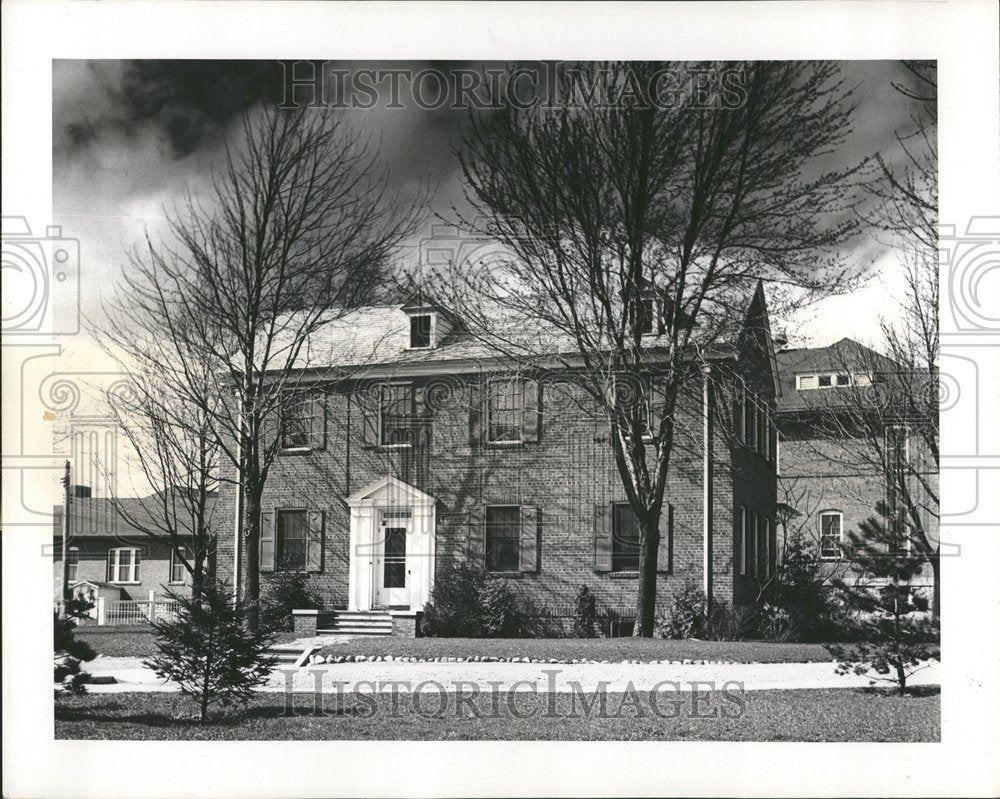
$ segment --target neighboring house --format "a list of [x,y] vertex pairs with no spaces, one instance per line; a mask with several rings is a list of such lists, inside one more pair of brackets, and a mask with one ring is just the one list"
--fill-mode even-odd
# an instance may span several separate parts
[[[330,328],[323,343],[311,341],[309,367],[295,378],[301,400],[282,426],[284,448],[270,469],[263,503],[260,563],[264,577],[286,569],[308,573],[308,584],[328,609],[393,611],[408,631],[429,599],[435,577],[449,560],[464,559],[506,580],[542,621],[567,626],[578,587],[588,585],[612,633],[627,634],[634,616],[638,557],[636,529],[613,458],[607,424],[593,411],[594,403],[570,384],[530,374],[504,375],[489,350],[463,329],[461,318],[440,307],[413,300],[403,305],[360,308]],[[752,603],[774,564],[776,494],[774,412],[776,377],[764,292],[758,288],[734,340],[705,347],[704,368],[681,399],[661,521],[657,601],[662,613],[685,582],[707,587],[716,602]],[[231,581],[246,557],[235,558],[232,535],[221,535],[218,546],[218,576]],[[238,497],[231,481],[223,481],[217,518],[234,520]],[[655,350],[659,330],[651,323],[648,347]],[[658,414],[654,384],[646,414]]]
[[[870,440],[864,435],[848,435],[848,424],[830,424],[829,417],[848,402],[854,415],[865,392],[877,390],[880,372],[889,374],[898,368],[892,361],[847,337],[832,345],[820,348],[779,349],[776,354],[781,390],[777,405],[777,423],[779,431],[779,517],[788,518],[780,537],[798,532],[813,540],[831,575],[838,574],[853,579],[843,553],[848,531],[858,531],[861,522],[874,515],[879,500],[895,501],[884,470],[877,467]],[[919,436],[909,436],[906,423],[885,424],[883,445],[911,463],[926,459]],[[912,586],[929,593],[933,581],[928,565]],[[921,514],[932,541],[937,538],[938,522],[932,513]],[[912,489],[919,496],[919,486]]]
[[[144,524],[143,519],[154,519],[161,506],[157,495],[117,500],[122,512],[116,511],[115,502],[108,498],[92,498],[87,486],[72,486],[70,536],[68,544],[67,576],[70,589],[77,593],[114,600],[148,600],[153,593],[159,599],[168,591],[181,594],[190,593],[191,580],[181,561],[175,555],[168,538],[151,536],[143,531],[154,526]],[[61,594],[63,505],[54,506],[54,595],[57,599]],[[213,494],[209,502],[216,502]]]

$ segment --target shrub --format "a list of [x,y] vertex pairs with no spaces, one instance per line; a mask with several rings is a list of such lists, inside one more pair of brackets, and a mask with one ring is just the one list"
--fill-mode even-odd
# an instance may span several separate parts
[[575,602],[573,630],[576,638],[596,638],[596,599],[586,585],[581,585],[577,593]]
[[261,622],[264,627],[276,631],[293,630],[292,609],[323,609],[322,601],[308,586],[308,574],[302,572],[280,571],[266,576],[264,596],[261,605]]
[[182,692],[198,702],[201,722],[207,721],[209,706],[215,703],[226,705],[247,702],[252,695],[253,688],[265,682],[276,661],[266,652],[274,637],[262,626],[256,631],[247,630],[246,622],[254,609],[251,604],[243,602],[233,603],[225,584],[208,582],[198,598],[168,594],[177,602],[175,618],[153,623],[159,653],[145,662],[161,678],[177,682]]
[[487,577],[484,571],[463,562],[452,562],[438,572],[430,601],[425,607],[420,629],[424,635],[436,637],[507,637],[516,635],[520,627],[522,614],[514,597],[505,581]]
[[53,624],[54,634],[54,681],[63,685],[64,691],[79,694],[87,692],[84,683],[89,675],[81,670],[81,662],[93,660],[97,654],[87,642],[75,640],[75,629],[76,621],[83,618],[94,607],[90,601],[72,597],[64,603],[65,618],[61,618],[58,614],[54,614]]
[[658,624],[658,633],[661,637],[679,639],[698,637],[704,637],[708,625],[707,604],[704,592],[693,581],[687,580],[675,596],[666,616]]

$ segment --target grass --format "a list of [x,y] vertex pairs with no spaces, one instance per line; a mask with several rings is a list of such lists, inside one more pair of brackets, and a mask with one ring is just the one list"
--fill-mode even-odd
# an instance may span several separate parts
[[458,703],[453,693],[445,701],[432,691],[415,706],[409,694],[397,694],[395,708],[392,696],[368,697],[324,695],[324,713],[310,716],[312,694],[297,699],[297,715],[287,715],[280,695],[257,695],[245,710],[228,710],[215,721],[202,725],[192,719],[193,701],[178,694],[110,694],[60,698],[55,705],[55,738],[62,739],[249,740],[698,740],[753,741],[940,741],[940,696],[934,690],[907,697],[854,689],[749,692],[742,696],[718,692],[702,693],[696,707],[690,693],[658,695],[655,713],[648,694],[608,694],[603,712],[597,704],[588,712],[568,694],[547,695],[543,694],[482,694]]
[[[143,657],[156,654],[155,637],[153,630],[147,626],[116,627],[80,626],[75,631],[75,637],[90,644],[98,654],[110,657]],[[290,632],[281,632],[276,637],[276,642],[286,642],[302,637]]]
[[617,638],[605,639],[520,639],[376,638],[372,637],[324,646],[323,655],[387,655],[407,657],[525,657],[565,661],[578,660],[619,661],[626,660],[713,660],[768,663],[787,662],[828,662],[832,659],[821,644],[808,644],[743,641],[727,642],[715,641]]

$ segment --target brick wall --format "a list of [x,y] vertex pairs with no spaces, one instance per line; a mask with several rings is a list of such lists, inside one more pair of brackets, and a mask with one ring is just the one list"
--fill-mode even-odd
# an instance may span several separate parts
[[[437,565],[466,556],[470,510],[486,503],[537,506],[540,530],[537,571],[509,575],[513,589],[533,605],[557,616],[569,615],[578,586],[586,584],[596,596],[600,613],[633,614],[636,576],[594,571],[594,504],[626,500],[607,437],[586,409],[588,400],[543,386],[541,436],[537,443],[493,447],[469,441],[470,390],[460,380],[450,379],[427,387],[432,415],[419,447],[391,450],[363,446],[357,393],[341,386],[325,388],[325,446],[320,450],[279,456],[271,470],[263,503],[265,508],[306,508],[325,511],[323,570],[308,577],[328,608],[347,606],[349,518],[345,498],[389,473],[437,498]],[[664,499],[673,506],[672,554],[658,581],[658,606],[664,610],[679,587],[689,580],[702,584],[703,530],[703,430],[701,381],[691,384],[677,415],[677,434]],[[733,457],[727,428],[721,416],[713,426],[712,462],[715,475],[713,578],[715,599],[731,602],[737,592],[733,576],[734,508],[737,502],[751,501],[772,513],[774,504],[773,470],[761,459]],[[235,513],[235,490],[226,487],[220,494],[216,515],[219,525],[219,576],[233,577],[232,521]],[[721,370],[712,382],[727,380],[732,376]]]
[[[75,536],[69,546],[78,548],[77,580],[86,580],[92,582],[107,582],[107,569],[108,553],[110,548],[134,545],[140,549],[139,582],[122,585],[122,599],[148,600],[150,591],[155,591],[157,597],[163,596],[168,589],[179,594],[190,594],[190,576],[184,571],[184,583],[170,584],[170,546],[165,542],[137,542],[123,543],[121,539],[111,538]],[[54,559],[54,595],[59,595],[61,580],[61,560],[57,555]],[[60,542],[56,539],[57,548]]]

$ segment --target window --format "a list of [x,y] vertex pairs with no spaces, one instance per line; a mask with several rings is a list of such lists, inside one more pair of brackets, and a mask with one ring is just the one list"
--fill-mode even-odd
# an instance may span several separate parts
[[108,582],[115,583],[138,583],[140,580],[139,576],[140,556],[138,548],[114,548],[109,550],[108,561]]
[[281,445],[283,449],[300,449],[318,447],[324,421],[322,414],[322,403],[316,397],[308,396],[298,396],[289,400],[283,410],[281,436]]
[[851,386],[851,378],[849,374],[838,373],[835,378],[835,382],[837,386]]
[[838,511],[825,511],[820,514],[820,554],[822,559],[838,559],[842,557],[842,513]]
[[763,569],[765,579],[769,579],[771,574],[771,558],[772,554],[771,545],[771,523],[770,519],[762,518],[761,523],[763,543]]
[[650,334],[654,332],[653,326],[655,311],[653,299],[648,298],[640,301],[638,309],[638,332],[642,335]]
[[837,372],[815,374],[800,374],[796,376],[796,389],[801,390],[810,390],[820,388],[859,386],[866,386],[871,385],[871,378],[866,375],[853,375],[849,373]]
[[818,378],[818,384],[820,388],[830,387],[832,384],[832,375],[820,375]]
[[488,385],[488,398],[487,405],[488,425],[487,440],[491,443],[518,443],[522,441],[523,407],[523,384],[521,380],[512,379],[510,380],[491,380]]
[[[185,582],[186,570],[183,561],[179,558],[176,550],[171,546],[170,555],[170,567],[169,582],[173,584],[182,584]],[[184,558],[190,562],[192,556],[189,547],[182,547]]]
[[432,317],[428,314],[423,315],[415,315],[410,318],[410,349],[431,347],[431,341]]
[[797,390],[809,390],[817,388],[817,379],[816,375],[797,375],[796,379],[797,381]]
[[67,552],[66,563],[67,582],[74,582],[78,580],[79,547],[70,547]]
[[412,385],[405,384],[384,386],[381,388],[380,417],[380,445],[411,445],[413,440],[414,393]]
[[279,510],[277,514],[277,521],[275,551],[275,567],[279,570],[304,570],[306,566],[306,561],[308,537],[308,512],[304,510]]
[[519,567],[520,523],[520,506],[486,506],[486,571],[517,571]]
[[613,517],[612,542],[612,571],[637,571],[639,567],[639,525],[630,505],[626,503],[615,503]]

